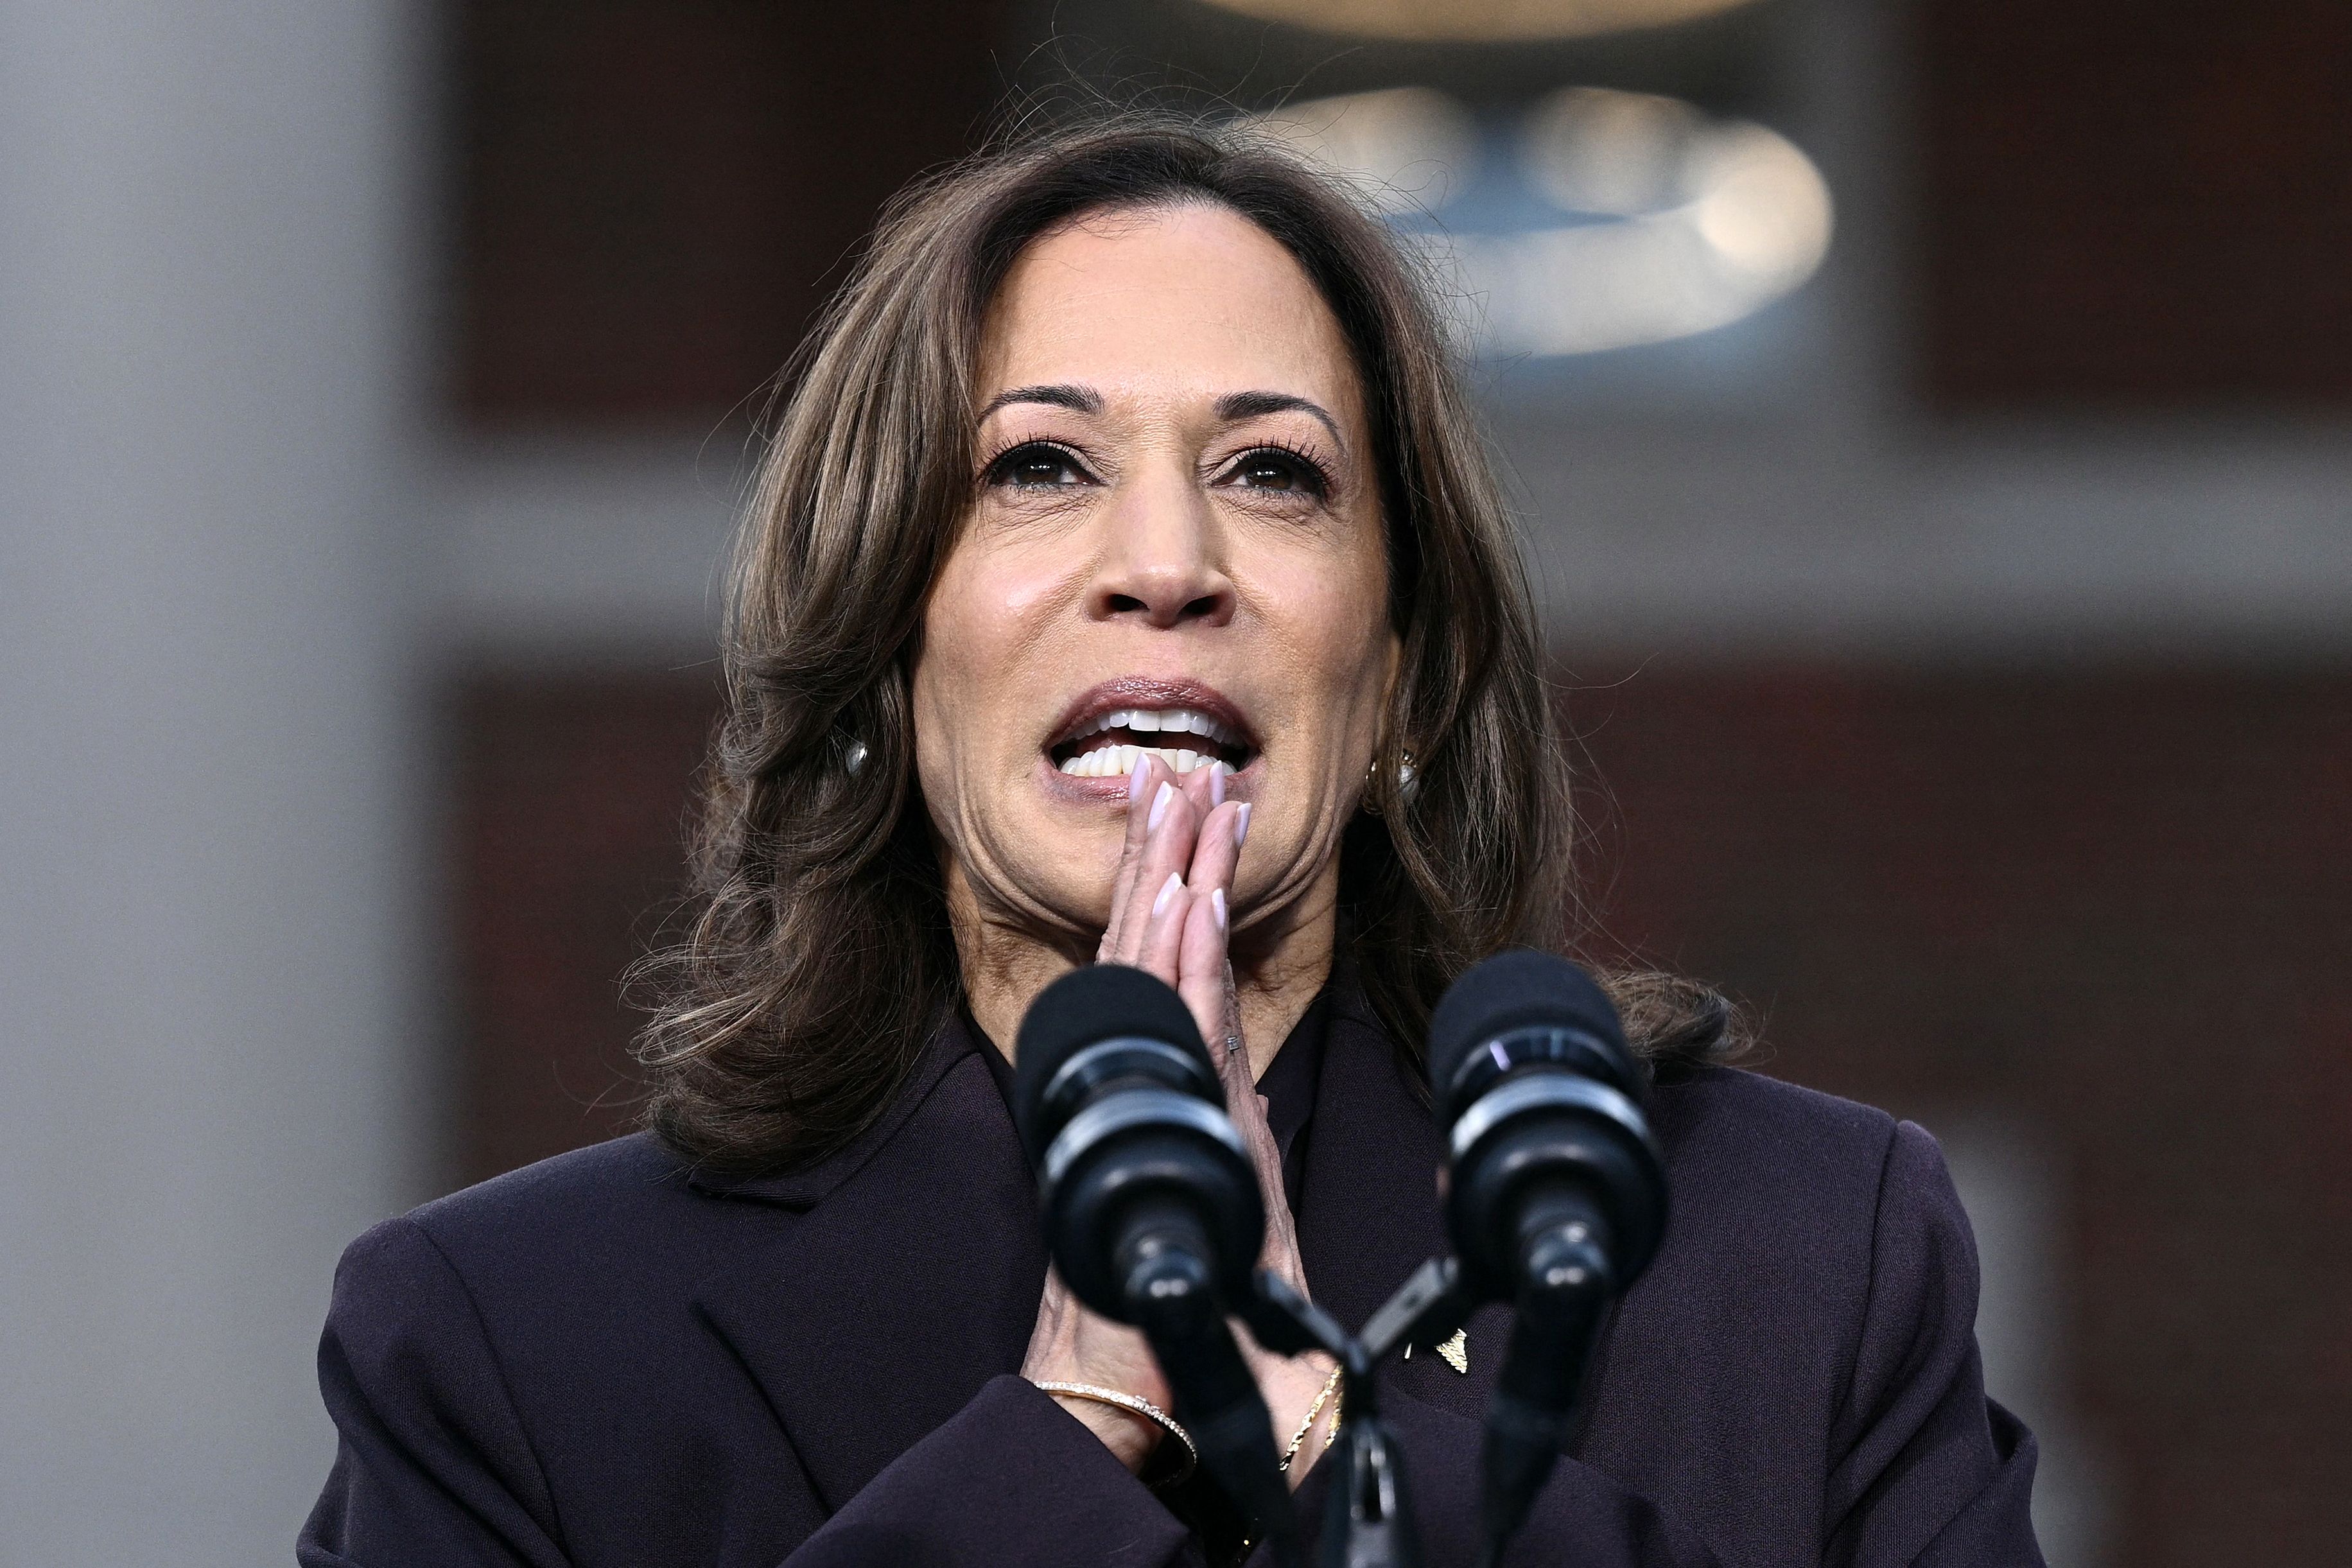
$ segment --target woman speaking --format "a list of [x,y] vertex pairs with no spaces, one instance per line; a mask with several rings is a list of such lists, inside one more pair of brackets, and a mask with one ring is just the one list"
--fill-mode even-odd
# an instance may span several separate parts
[[[1431,1009],[1453,977],[1503,947],[1560,943],[1572,828],[1533,619],[1504,510],[1422,276],[1343,185],[1242,132],[1129,117],[1001,146],[908,193],[812,341],[769,450],[739,547],[726,656],[730,708],[710,765],[698,914],[644,1049],[653,1089],[646,1131],[498,1178],[372,1229],[343,1258],[319,1362],[341,1447],[299,1551],[310,1568],[1230,1564],[1254,1550],[1215,1483],[1188,1467],[1160,1373],[1139,1338],[1076,1305],[1045,1265],[1034,1184],[1007,1108],[1011,1049],[1030,999],[1076,964],[1129,963],[1174,985],[1218,1055],[1270,1215],[1265,1265],[1350,1327],[1446,1241],[1433,1178],[1444,1154],[1419,1060]],[[1663,1247],[1602,1335],[1579,1430],[1507,1559],[1523,1564],[2032,1564],[2031,1438],[1980,1387],[1970,1233],[1932,1140],[1881,1113],[1730,1068],[1729,1010],[1703,988],[1655,974],[1608,979],[1645,1068],[1674,1206]],[[1468,1563],[1477,1551],[1480,1423],[1509,1318],[1488,1307],[1450,1344],[1384,1369],[1381,1408],[1402,1445],[1430,1563]],[[1335,1419],[1331,1363],[1244,1348],[1307,1519]]]

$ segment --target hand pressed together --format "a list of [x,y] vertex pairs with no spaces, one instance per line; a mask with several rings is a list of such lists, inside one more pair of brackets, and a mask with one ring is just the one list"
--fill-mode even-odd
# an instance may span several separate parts
[[[1221,771],[1204,766],[1181,777],[1147,754],[1130,780],[1127,832],[1097,961],[1140,967],[1173,987],[1189,1007],[1223,1080],[1228,1110],[1255,1167],[1268,1222],[1261,1265],[1306,1295],[1307,1287],[1265,1100],[1257,1093],[1229,956],[1230,890],[1248,826],[1249,805],[1225,799]],[[1083,1383],[1138,1394],[1166,1409],[1171,1394],[1140,1333],[1092,1313],[1071,1296],[1056,1273],[1049,1275],[1022,1373],[1034,1381]],[[1333,1364],[1324,1356],[1287,1358],[1265,1352],[1236,1321],[1234,1333],[1269,1407],[1277,1449],[1286,1447],[1329,1376]],[[1140,1470],[1163,1434],[1153,1423],[1118,1407],[1064,1394],[1055,1396],[1131,1469]],[[1320,1415],[1297,1452],[1287,1478],[1295,1488],[1327,1445],[1331,1423]]]

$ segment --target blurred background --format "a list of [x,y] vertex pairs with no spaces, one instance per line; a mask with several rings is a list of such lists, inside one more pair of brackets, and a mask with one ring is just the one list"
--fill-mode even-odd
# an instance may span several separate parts
[[716,584],[762,392],[892,190],[970,145],[1010,92],[1150,94],[1247,112],[1358,177],[1446,268],[1527,530],[1582,774],[1591,903],[1611,942],[1727,984],[1765,1020],[1768,1071],[1916,1117],[1943,1139],[1980,1235],[1990,1384],[2042,1433],[2043,1539],[2056,1565],[2338,1564],[2352,1527],[2352,10],[2320,0],[13,0],[0,9],[0,1564],[282,1563],[332,1452],[310,1362],[341,1244],[407,1205],[625,1126],[633,1111],[621,979],[677,892],[688,785],[713,714]]

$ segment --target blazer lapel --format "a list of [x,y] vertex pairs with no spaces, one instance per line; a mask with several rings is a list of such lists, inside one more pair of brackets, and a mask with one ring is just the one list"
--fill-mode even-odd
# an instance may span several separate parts
[[[1313,1299],[1351,1330],[1359,1330],[1415,1268],[1427,1259],[1451,1252],[1434,1182],[1444,1157],[1444,1143],[1411,1068],[1402,1058],[1358,990],[1343,984],[1336,991],[1307,1153],[1299,1216],[1301,1258]],[[1500,1363],[1511,1319],[1507,1306],[1489,1305],[1475,1314],[1467,1330],[1468,1373],[1457,1373],[1427,1346],[1385,1364],[1383,1387],[1479,1420]]]
[[758,1183],[698,1183],[727,1200],[767,1203],[778,1208],[772,1241],[702,1282],[697,1305],[762,1389],[826,1509],[836,1510],[900,1454],[960,1410],[990,1377],[1019,1370],[1046,1274],[1034,1185],[1000,1092],[972,1038],[953,1021],[941,1029],[888,1115],[852,1146],[807,1172]]

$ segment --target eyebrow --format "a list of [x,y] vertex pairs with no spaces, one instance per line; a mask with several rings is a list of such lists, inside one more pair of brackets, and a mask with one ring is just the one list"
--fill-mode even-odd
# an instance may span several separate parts
[[994,395],[979,412],[978,420],[983,420],[1003,407],[1019,404],[1036,404],[1058,407],[1092,416],[1102,413],[1103,401],[1100,395],[1090,388],[1069,384],[1039,384],[1009,389]]
[[[1232,423],[1284,412],[1302,412],[1319,421],[1344,449],[1346,442],[1334,417],[1323,406],[1301,395],[1256,389],[1227,395],[1214,405],[1219,419]],[[1066,383],[1016,387],[996,394],[981,409],[976,419],[982,421],[1003,407],[1023,404],[1045,405],[1091,416],[1101,415],[1104,405],[1102,396],[1091,388]]]
[[1334,417],[1318,404],[1302,396],[1269,391],[1246,391],[1230,395],[1218,401],[1214,411],[1226,422],[1235,422],[1282,412],[1302,412],[1318,420],[1345,450],[1346,443]]

